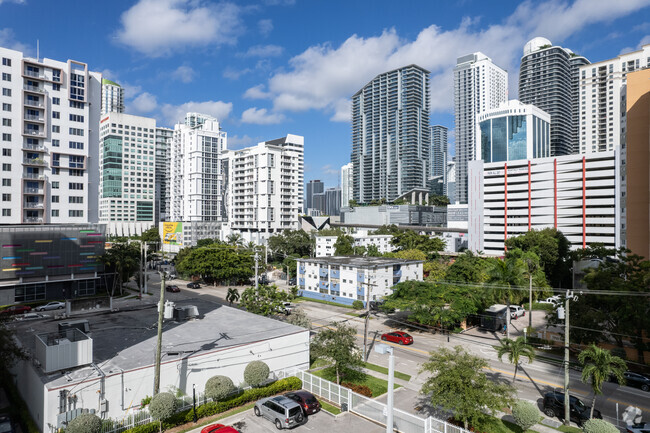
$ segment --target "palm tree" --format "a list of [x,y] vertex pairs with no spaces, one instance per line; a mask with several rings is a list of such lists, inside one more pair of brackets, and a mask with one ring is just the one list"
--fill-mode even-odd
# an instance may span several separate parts
[[[501,302],[505,302],[507,306],[506,315],[506,323],[509,325],[510,321],[510,306],[513,302],[518,303],[521,298],[521,293],[516,290],[511,290],[510,287],[515,286],[523,286],[527,268],[522,259],[511,257],[503,259],[496,259],[493,266],[489,272],[489,282],[500,286],[493,289],[492,294],[495,301]],[[507,327],[507,338],[509,338],[509,326]]]
[[226,296],[226,300],[228,301],[230,306],[232,306],[233,302],[237,302],[240,298],[240,294],[236,288],[229,288]]
[[594,394],[591,407],[590,418],[592,418],[597,395],[602,394],[602,384],[612,376],[616,378],[619,384],[624,384],[625,380],[623,373],[627,370],[625,361],[619,357],[612,355],[610,351],[598,347],[593,343],[580,353],[578,357],[579,362],[583,365],[582,376],[581,380],[585,383],[591,383]]
[[227,237],[227,243],[230,245],[238,247],[243,245],[243,237],[238,233],[233,233]]
[[515,341],[507,338],[500,341],[500,346],[496,348],[499,360],[501,360],[503,355],[507,354],[509,362],[515,365],[515,369],[513,379],[513,384],[515,381],[521,357],[527,358],[530,364],[535,358],[535,353],[533,347],[525,342],[524,337],[518,337]]

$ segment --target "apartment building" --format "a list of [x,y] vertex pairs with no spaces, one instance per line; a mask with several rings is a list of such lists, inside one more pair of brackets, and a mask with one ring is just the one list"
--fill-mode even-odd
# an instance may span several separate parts
[[487,163],[481,160],[470,162],[470,201],[468,207],[468,219],[469,249],[475,252],[482,251],[488,254],[503,254],[505,239],[523,234],[532,229],[556,228],[566,236],[574,250],[598,243],[608,248],[617,248],[621,246],[621,209],[619,200],[621,180],[620,169],[620,158],[618,150],[599,153]]
[[[374,235],[352,234],[354,241],[354,247],[365,247],[366,249],[372,245],[376,247],[381,254],[394,251],[395,247],[391,243],[393,236],[391,235]],[[315,251],[316,257],[327,257],[335,255],[335,248],[334,246],[339,236],[316,236],[315,241],[316,247]]]
[[107,224],[107,232],[111,235],[129,235],[140,234],[155,225],[154,211],[156,184],[156,119],[114,112],[110,112],[100,121],[100,186],[99,190],[100,202],[100,222]]
[[102,82],[101,114],[102,116],[112,112],[123,113],[125,108],[124,105],[124,89],[118,84],[103,77]]
[[322,206],[319,205],[318,207],[314,205],[314,195],[324,193],[325,187],[323,182],[319,180],[310,180],[306,186],[306,191],[305,198],[304,211],[307,215],[310,209],[321,209]]
[[580,153],[589,153],[611,151],[625,144],[626,132],[625,125],[626,103],[626,91],[627,75],[631,72],[650,67],[650,43],[636,51],[619,55],[615,58],[579,67],[580,79],[579,83],[580,87],[579,105],[580,109]]
[[101,73],[89,71],[85,63],[72,60],[65,62],[27,57],[21,52],[0,47],[0,147],[2,154],[0,173],[0,224],[88,223],[98,221],[99,158],[97,145],[99,141],[98,128],[100,117]]
[[431,147],[429,118],[430,96],[428,71],[416,65],[411,65],[380,74],[352,96],[352,144],[351,161],[353,165],[353,198],[359,203],[369,203],[374,200],[384,199],[390,202],[415,188],[427,188],[430,171],[430,153]]
[[345,207],[349,206],[349,202],[353,197],[353,191],[352,187],[353,181],[353,166],[352,162],[342,166],[341,169],[341,207]]
[[276,233],[286,230],[295,230],[299,228],[299,216],[303,208],[304,156],[304,137],[290,134],[284,137],[259,143],[258,145],[238,150],[224,151],[222,155],[224,163],[224,177],[227,181],[227,208],[228,230],[240,233],[245,240],[259,243]]
[[392,287],[400,282],[412,280],[423,281],[423,261],[418,261],[376,257],[320,257],[312,259],[296,259],[298,266],[298,287],[299,295],[316,299],[326,300],[350,306],[356,300],[361,300],[365,304],[369,301],[377,301],[392,293]]
[[454,105],[456,140],[456,173],[455,198],[456,202],[464,204],[468,201],[467,166],[468,162],[478,158],[475,147],[476,141],[477,116],[479,112],[494,108],[507,101],[508,75],[506,71],[493,63],[491,59],[481,52],[475,52],[458,58],[453,72],[454,76]]
[[166,221],[169,219],[170,193],[170,160],[171,146],[173,138],[173,129],[162,127],[156,127],[155,132],[155,192],[154,217],[154,221]]

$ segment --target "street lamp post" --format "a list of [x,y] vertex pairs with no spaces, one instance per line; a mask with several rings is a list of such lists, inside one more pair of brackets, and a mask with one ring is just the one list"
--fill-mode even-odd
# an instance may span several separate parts
[[379,344],[375,346],[375,351],[380,354],[389,354],[388,390],[387,407],[386,430],[387,433],[393,433],[393,408],[394,386],[394,361],[393,348],[386,344]]
[[523,329],[524,337],[524,343],[526,343],[527,328],[525,328]]

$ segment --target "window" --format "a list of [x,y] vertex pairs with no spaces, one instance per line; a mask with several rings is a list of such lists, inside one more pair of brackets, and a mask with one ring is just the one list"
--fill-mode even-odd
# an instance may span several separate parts
[[69,167],[72,168],[84,168],[84,156],[73,155],[69,155]]
[[83,102],[75,101],[70,101],[70,107],[73,108],[78,108],[82,109],[84,108],[84,104]]
[[55,133],[59,133],[60,131],[60,126],[56,125],[52,125],[52,132]]
[[11,164],[5,163],[3,163],[2,166],[2,171],[11,171]]
[[2,155],[5,156],[11,156],[11,149],[5,148],[3,148],[2,151]]
[[83,197],[81,196],[70,196],[69,199],[69,203],[78,204],[84,203],[83,202]]
[[84,184],[82,183],[71,183],[73,182],[69,183],[69,189],[72,190],[83,190],[84,188]]
[[69,171],[69,175],[72,176],[83,176],[84,172],[84,170],[70,169]]
[[59,189],[59,183],[58,181],[54,181],[53,183],[52,181],[52,189]]
[[2,209],[2,216],[7,216],[5,217],[11,216],[11,209]]
[[15,302],[26,302],[33,301],[42,300],[46,299],[46,293],[45,284],[33,284],[35,285],[21,286],[16,286],[15,293]]
[[59,203],[59,196],[57,195],[53,195],[51,198],[52,203]]
[[57,209],[52,209],[52,217],[59,217],[59,210]]
[[6,202],[7,201],[11,201],[11,194],[7,193],[3,193],[5,194],[2,194],[2,201]]
[[4,96],[8,96],[8,97],[12,96],[12,94],[11,89],[7,88],[3,88],[2,91],[2,95]]
[[84,116],[82,115],[70,114],[69,117],[70,121],[83,122],[84,122]]
[[60,98],[56,97],[53,97],[52,100],[52,104],[55,105],[60,105]]
[[2,80],[5,81],[11,81],[11,74],[7,73],[2,73]]
[[59,175],[60,173],[60,168],[55,167],[51,169],[52,175]]
[[7,178],[3,178],[2,181],[2,186],[11,187],[11,179]]
[[83,210],[69,210],[69,217],[83,217]]
[[11,66],[11,59],[2,57],[2,65],[5,66]]
[[8,126],[8,127],[12,126],[12,120],[7,118],[3,118],[2,121],[2,126]]
[[69,134],[72,135],[80,136],[84,136],[84,130],[80,128],[69,128]]
[[84,143],[82,142],[76,142],[72,141],[70,142],[69,143],[69,148],[72,149],[83,149],[84,147]]
[[11,141],[11,134],[5,133],[3,133],[2,136],[2,141]]
[[58,139],[53,139],[52,142],[52,146],[55,147],[59,147],[60,145],[60,140]]
[[11,112],[12,111],[11,106],[11,104],[5,103],[3,103],[2,106],[2,110],[5,111]]
[[60,89],[60,84],[54,84],[53,83],[52,90],[57,91],[61,90]]
[[52,118],[55,119],[60,119],[60,112],[54,111],[52,113]]

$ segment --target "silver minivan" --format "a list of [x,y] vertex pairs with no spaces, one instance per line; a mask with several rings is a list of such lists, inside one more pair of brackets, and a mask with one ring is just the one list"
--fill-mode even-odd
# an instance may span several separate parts
[[273,422],[277,429],[289,428],[294,427],[300,424],[305,420],[301,406],[293,400],[283,396],[275,396],[277,397],[265,398],[257,401],[254,408],[254,412],[256,416],[262,416]]

